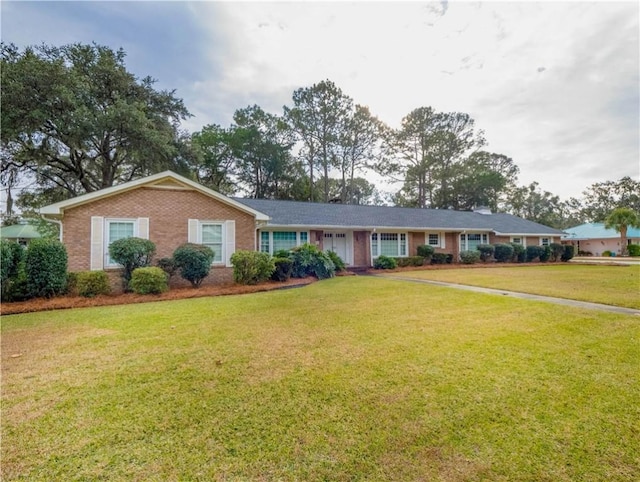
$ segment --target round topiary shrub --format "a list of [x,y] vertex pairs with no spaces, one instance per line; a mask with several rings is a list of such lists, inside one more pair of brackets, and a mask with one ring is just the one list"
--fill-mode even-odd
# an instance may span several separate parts
[[494,245],[494,256],[497,262],[506,263],[512,261],[514,252],[514,247],[510,244],[501,244],[503,243]]
[[379,255],[374,261],[374,269],[394,269],[397,267],[397,263],[395,259],[384,255]]
[[526,260],[527,262],[531,262],[539,258],[544,255],[544,248],[540,246],[527,246],[526,249]]
[[142,268],[138,268],[133,271],[130,283],[130,288],[137,294],[159,294],[168,291],[168,276],[160,267],[144,267]]
[[[422,257],[431,259],[435,251],[434,247],[429,245],[418,245],[417,248],[417,255]],[[429,262],[428,260],[427,263]]]
[[109,245],[109,254],[112,260],[119,264],[123,267],[122,277],[124,290],[129,292],[129,284],[133,270],[141,267],[145,267],[149,266],[156,249],[155,244],[149,240],[135,237],[118,239]]
[[473,251],[469,250],[470,251],[461,251],[460,254],[460,258],[462,263],[465,264],[474,264],[480,261],[480,252],[476,250],[477,251]]
[[275,281],[285,282],[290,279],[292,272],[293,265],[293,261],[286,257],[278,257],[273,259],[275,267],[275,271],[273,273],[271,278]]
[[491,259],[494,255],[495,248],[493,245],[489,244],[480,244],[475,248],[479,251],[480,255],[480,260],[485,263]]
[[185,243],[177,248],[173,254],[173,258],[182,278],[190,282],[192,287],[196,288],[200,286],[202,282],[208,275],[214,259],[214,252],[207,246],[191,243]]
[[25,259],[25,268],[27,288],[32,297],[51,297],[62,293],[66,290],[67,282],[67,264],[68,260],[66,250],[63,244],[59,241],[55,239],[45,238],[33,239],[26,250]]
[[516,262],[521,263],[525,262],[526,258],[526,250],[524,246],[520,244],[516,243],[510,243],[513,248],[513,255],[512,262]]
[[565,245],[564,248],[564,252],[561,257],[561,261],[566,262],[573,258],[574,254],[574,246],[572,245]]
[[233,271],[234,281],[239,284],[250,285],[257,284],[268,280],[276,269],[273,259],[268,253],[252,251],[238,250],[231,257],[231,262],[233,266]]
[[96,296],[109,294],[111,290],[107,273],[103,271],[85,271],[83,272],[79,272],[75,274],[75,289],[80,296],[91,298]]

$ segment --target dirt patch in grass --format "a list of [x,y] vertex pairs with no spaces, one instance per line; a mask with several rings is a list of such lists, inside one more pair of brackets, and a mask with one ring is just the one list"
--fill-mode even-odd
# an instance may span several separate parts
[[5,315],[52,310],[126,304],[216,296],[252,293],[307,285],[317,280],[313,277],[297,278],[282,282],[271,281],[252,286],[240,285],[231,283],[218,285],[202,286],[196,289],[192,288],[174,288],[165,293],[158,295],[141,295],[130,293],[111,295],[100,295],[93,298],[86,298],[78,296],[62,296],[49,299],[39,298],[21,302],[3,303],[0,308],[0,314]]

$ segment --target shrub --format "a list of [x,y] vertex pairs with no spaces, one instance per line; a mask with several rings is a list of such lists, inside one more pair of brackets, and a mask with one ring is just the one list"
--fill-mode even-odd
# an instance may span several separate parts
[[630,257],[631,256],[634,257],[640,256],[640,245],[634,244],[630,244],[627,246]]
[[24,248],[17,243],[4,239],[1,241],[0,248],[1,255],[0,264],[1,276],[0,280],[2,292],[1,296],[3,300],[8,299],[8,293],[11,284],[15,282],[18,276],[22,262],[24,258]]
[[566,262],[573,258],[574,254],[574,246],[570,245],[565,245],[564,248],[564,252],[561,257],[561,261]]
[[[593,253],[589,251],[578,250],[578,256],[593,256]],[[564,248],[563,251],[564,253]]]
[[281,249],[274,252],[273,255],[274,258],[290,258],[292,254],[290,250]]
[[473,264],[477,263],[480,259],[480,252],[476,250],[477,251],[461,251],[460,254],[460,258],[462,263],[465,264]]
[[429,245],[420,245],[418,246],[417,247],[417,255],[424,258],[431,258],[433,255],[435,251],[434,247]]
[[512,262],[514,262],[523,263],[526,259],[526,250],[524,246],[520,244],[516,243],[510,243],[513,248],[513,255]]
[[67,282],[65,290],[65,294],[77,295],[78,294],[77,289],[77,285],[78,273],[74,272],[68,272],[67,275]]
[[602,256],[605,257],[610,257],[612,253],[611,252],[610,250],[605,250],[604,252],[603,250]]
[[526,249],[526,260],[527,262],[531,262],[540,257],[543,256],[544,250],[545,249],[541,246],[527,246]]
[[170,257],[165,257],[159,259],[156,264],[156,265],[166,273],[169,281],[174,276],[178,269],[174,259]]
[[47,238],[33,239],[28,247],[25,256],[25,269],[27,285],[28,290],[31,296],[38,297],[51,297],[62,293],[65,291],[67,283],[67,265],[68,259],[65,247],[61,242],[55,239]]
[[540,246],[540,257],[539,255],[540,262],[546,262],[550,259],[552,252],[550,246]]
[[504,263],[512,261],[514,254],[514,246],[510,244],[505,244],[501,243],[494,246],[494,256],[497,262],[500,262]]
[[431,258],[431,264],[443,264],[447,263],[447,258],[449,255],[445,253],[434,253]]
[[207,246],[191,243],[185,243],[177,248],[173,254],[173,258],[182,278],[190,282],[192,287],[196,288],[200,286],[202,282],[208,275],[214,259],[214,252]]
[[480,244],[475,248],[479,251],[480,255],[480,259],[481,261],[486,262],[490,260],[494,255],[494,251],[495,249],[493,245],[489,244]]
[[168,276],[165,271],[158,267],[143,267],[141,268],[137,268],[133,271],[130,283],[130,288],[137,294],[159,294],[168,290]]
[[419,256],[411,256],[409,257],[400,257],[394,258],[398,267],[407,267],[411,266],[416,267],[422,266],[426,263],[426,258]]
[[550,258],[552,262],[556,262],[559,261],[564,251],[564,245],[557,243],[551,243],[549,247],[550,247],[551,254],[550,252]]
[[155,244],[149,240],[135,237],[118,239],[109,245],[109,255],[115,262],[123,266],[122,280],[125,291],[129,291],[129,284],[133,270],[141,267],[145,267],[149,266],[156,249]]
[[335,274],[335,265],[326,253],[322,252],[314,245],[306,243],[291,250],[291,258],[293,262],[292,275],[295,278],[301,278],[311,275],[321,279],[332,278]]
[[336,272],[341,272],[346,270],[346,265],[344,261],[340,258],[338,254],[333,251],[329,250],[327,254],[335,266]]
[[239,284],[250,285],[257,284],[265,281],[269,279],[275,270],[275,265],[273,259],[268,253],[252,251],[238,250],[231,257],[231,262],[233,266],[233,271],[234,281]]
[[86,271],[82,272],[76,273],[76,287],[78,295],[90,298],[98,295],[109,294],[111,290],[107,273],[103,271]]
[[396,259],[382,255],[380,255],[375,259],[374,264],[374,269],[395,269],[397,266]]
[[272,275],[273,280],[282,282],[286,281],[290,278],[292,273],[293,261],[286,257],[279,257],[273,259],[275,267],[275,270]]

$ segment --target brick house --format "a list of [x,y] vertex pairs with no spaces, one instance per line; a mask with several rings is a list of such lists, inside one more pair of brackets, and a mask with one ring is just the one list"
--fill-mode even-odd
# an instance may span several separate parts
[[118,267],[108,256],[108,244],[123,237],[134,236],[152,240],[157,246],[156,259],[171,256],[176,247],[185,242],[193,242],[210,246],[216,254],[210,277],[205,282],[224,282],[232,280],[231,255],[237,250],[260,250],[271,254],[280,249],[286,249],[309,242],[324,250],[333,250],[351,267],[370,267],[378,255],[400,257],[416,255],[417,245],[427,244],[433,246],[437,252],[452,253],[457,260],[457,253],[484,243],[514,242],[526,245],[546,245],[560,240],[561,231],[513,216],[482,209],[472,212],[375,206],[363,206],[236,198],[228,197],[167,170],[162,173],[83,195],[41,208],[40,213],[45,219],[60,224],[61,239],[68,251],[70,271],[101,270],[117,273]]

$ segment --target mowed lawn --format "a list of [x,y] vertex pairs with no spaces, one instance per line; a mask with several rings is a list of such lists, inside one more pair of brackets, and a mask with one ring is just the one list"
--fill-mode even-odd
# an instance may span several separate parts
[[389,273],[390,276],[399,276],[485,287],[562,298],[599,303],[631,308],[640,309],[640,265],[630,266],[606,266],[561,264],[559,265],[535,265],[520,267],[491,267],[487,269],[478,268],[468,269],[424,270]]
[[301,288],[257,294],[5,316],[2,321],[2,480],[55,481],[59,480],[346,481],[426,480],[431,481],[634,481],[640,471],[640,318],[378,278],[340,277]]

